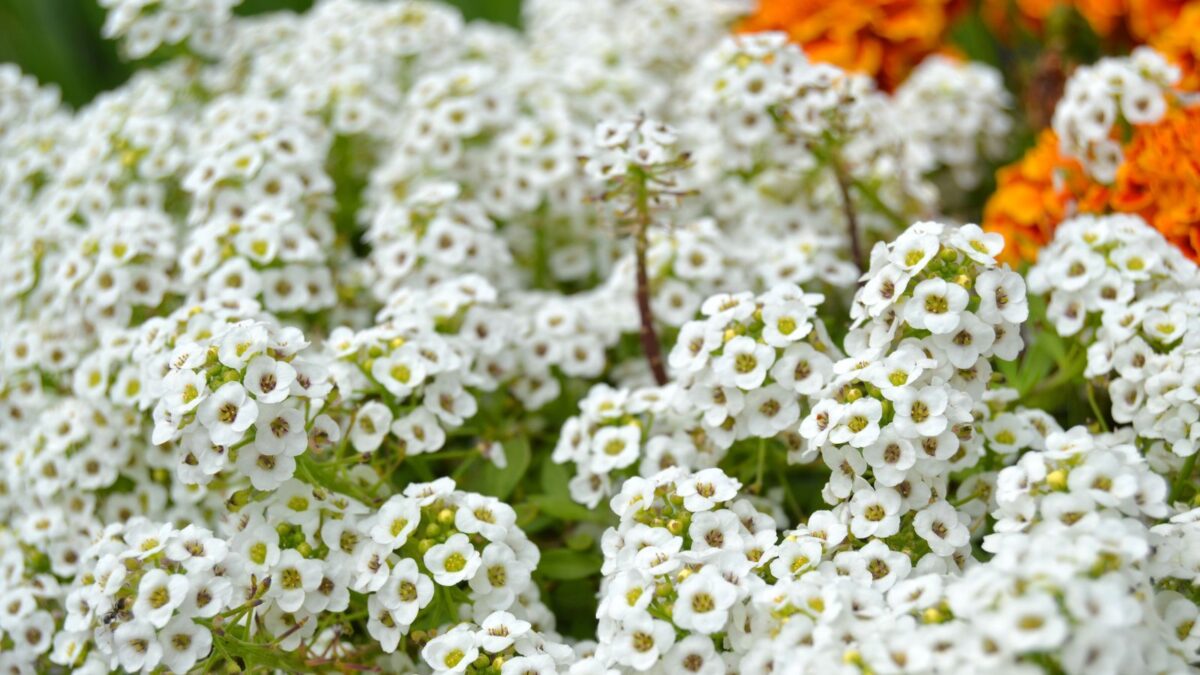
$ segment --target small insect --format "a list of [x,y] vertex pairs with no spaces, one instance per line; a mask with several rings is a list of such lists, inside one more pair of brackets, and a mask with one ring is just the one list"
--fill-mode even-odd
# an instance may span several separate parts
[[110,624],[124,613],[128,605],[128,598],[123,597],[118,599],[111,610],[103,616],[102,620],[104,624]]

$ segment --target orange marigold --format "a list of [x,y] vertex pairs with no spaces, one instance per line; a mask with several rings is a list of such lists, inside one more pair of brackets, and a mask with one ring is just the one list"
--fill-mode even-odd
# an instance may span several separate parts
[[1111,204],[1112,210],[1139,214],[1182,250],[1194,261],[1200,261],[1200,106],[1173,110],[1158,123],[1137,128],[1125,152],[1125,157],[1112,190]]
[[1014,266],[1022,260],[1035,261],[1039,249],[1051,239],[1058,224],[1075,213],[1103,211],[1107,197],[1106,189],[1088,179],[1077,162],[1060,154],[1056,135],[1050,129],[1041,133],[1036,144],[1017,162],[1001,169],[997,174],[997,189],[985,205],[983,229],[1004,235],[1007,243],[1001,257]]
[[1172,27],[1183,10],[1195,4],[1195,0],[1128,0],[1127,21],[1129,32],[1138,42],[1150,42],[1159,34]]
[[1181,79],[1178,86],[1187,91],[1200,91],[1200,3],[1186,7],[1181,13],[1177,20],[1153,37],[1150,43],[1152,47],[1181,69]]
[[966,4],[965,0],[761,0],[755,13],[745,19],[739,26],[740,32],[783,31],[802,47],[812,60],[831,63],[848,70],[873,75],[883,89],[893,90],[922,59],[938,50],[952,17]]
[[984,0],[981,11],[986,22],[1001,35],[1007,35],[1011,26],[1017,24],[1039,33],[1054,13],[1074,8],[1097,34],[1104,37],[1131,37],[1135,43],[1145,42],[1172,24],[1182,8],[1189,4],[1189,0]]

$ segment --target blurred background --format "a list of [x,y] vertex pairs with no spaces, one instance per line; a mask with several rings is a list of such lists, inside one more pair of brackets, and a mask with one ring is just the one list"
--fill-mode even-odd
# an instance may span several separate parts
[[[134,68],[118,56],[115,42],[102,39],[100,35],[105,13],[95,0],[0,0],[0,62],[13,62],[43,83],[57,84],[61,88],[64,101],[76,107],[88,102],[98,93],[124,83]],[[485,19],[515,26],[519,24],[520,0],[447,0],[448,4],[459,7],[467,19]],[[313,5],[313,0],[246,0],[235,12],[241,16],[273,11],[304,11]]]

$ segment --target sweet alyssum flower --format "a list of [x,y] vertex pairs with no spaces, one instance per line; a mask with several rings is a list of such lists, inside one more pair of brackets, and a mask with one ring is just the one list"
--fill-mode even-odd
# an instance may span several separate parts
[[[1077,69],[1038,148],[1001,175],[982,228],[920,219],[968,213],[984,166],[1009,144],[1015,111],[997,70],[948,56],[925,57],[949,14],[936,3],[841,4],[789,18],[765,4],[746,22],[791,32],[729,34],[743,3],[525,0],[522,31],[501,30],[435,2],[318,2],[310,11],[242,17],[227,0],[108,0],[106,31],[129,57],[151,59],[126,83],[77,109],[12,66],[0,67],[0,527],[0,667],[14,672],[231,670],[539,673],[988,672],[1188,672],[1200,647],[1195,459],[1200,440],[1194,185],[1186,161],[1193,121],[1185,11],[1162,56],[1143,49]],[[1079,5],[1097,28],[1150,37],[1175,9]],[[1043,245],[1037,266],[1015,271],[998,231],[1026,258]],[[643,232],[631,240],[612,236],[612,223]]]

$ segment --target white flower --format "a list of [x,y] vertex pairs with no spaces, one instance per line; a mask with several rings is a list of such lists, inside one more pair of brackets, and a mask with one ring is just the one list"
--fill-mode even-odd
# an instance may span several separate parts
[[775,349],[769,346],[757,343],[751,338],[738,335],[724,345],[723,352],[714,364],[713,371],[718,382],[725,386],[736,387],[745,390],[755,389],[762,384],[775,358]]
[[265,454],[257,443],[255,444],[240,447],[235,465],[240,473],[248,477],[255,489],[267,491],[276,489],[294,475],[296,467],[296,460],[290,454]]
[[675,624],[681,628],[707,634],[721,632],[728,620],[728,611],[738,597],[737,588],[728,582],[712,567],[704,567],[700,573],[691,575],[677,587],[678,598],[674,605],[672,617]]
[[912,443],[896,434],[890,426],[877,440],[863,450],[863,457],[871,467],[876,483],[885,486],[894,487],[902,482],[907,476],[907,472],[916,464],[917,452]]
[[995,262],[995,258],[1003,250],[1005,243],[1003,235],[993,232],[984,232],[977,224],[966,224],[953,231],[950,236],[950,242],[962,251],[971,259],[977,263],[984,264],[991,264]]
[[675,644],[664,657],[663,662],[666,672],[674,672],[701,675],[723,675],[727,672],[725,664],[717,653],[711,638],[704,635],[689,635]]
[[256,430],[254,444],[258,451],[265,454],[297,456],[305,451],[308,446],[308,437],[303,413],[298,409],[263,403],[259,408],[258,418],[255,424]]
[[386,583],[374,596],[382,606],[390,610],[392,619],[401,626],[407,627],[414,622],[420,610],[429,604],[434,594],[434,586],[432,581],[420,572],[415,561],[409,558],[402,558],[392,567],[390,575]]
[[436,415],[444,423],[451,426],[461,426],[467,418],[473,417],[477,410],[477,403],[475,399],[462,385],[456,376],[450,375],[442,375],[432,384],[426,387],[424,402],[425,408]]
[[554,658],[548,654],[536,654],[528,656],[519,656],[506,660],[501,667],[499,675],[556,675],[561,672]]
[[497,611],[489,615],[480,625],[480,629],[476,634],[479,645],[484,651],[495,654],[500,653],[530,631],[531,623],[518,619],[510,613],[505,611]]
[[916,533],[928,543],[934,554],[944,557],[950,556],[959,548],[967,544],[970,539],[970,532],[961,520],[958,512],[948,502],[938,501],[917,512],[913,522]]
[[281,610],[291,613],[297,611],[303,606],[306,593],[314,593],[323,579],[322,561],[314,559],[306,559],[293,549],[283,551],[278,562],[272,570],[271,577],[272,582],[269,593]]
[[998,323],[1002,321],[1017,324],[1023,323],[1028,317],[1028,308],[1025,281],[1020,275],[1002,270],[993,269],[982,272],[975,278],[975,291],[980,299],[978,314],[979,318],[990,323]]
[[932,278],[920,282],[913,291],[913,296],[905,303],[903,311],[904,320],[914,328],[925,329],[936,335],[950,333],[959,326],[961,312],[966,308],[969,301],[969,294],[962,287],[939,278]]
[[746,428],[750,435],[760,437],[771,437],[795,425],[799,417],[800,410],[797,398],[779,385],[769,385],[762,388],[751,391],[746,396],[743,412]]
[[367,601],[367,632],[374,640],[378,641],[383,652],[389,654],[395,651],[403,634],[408,630],[408,625],[401,623],[397,621],[392,610],[385,606],[380,594],[376,593],[368,596]]
[[420,506],[415,500],[399,495],[394,495],[386,501],[372,519],[368,532],[372,539],[378,543],[396,549],[404,545],[408,537],[419,524],[420,520]]
[[435,451],[442,448],[446,439],[446,435],[435,416],[426,409],[421,408],[413,411],[406,416],[395,421],[391,427],[391,431],[405,452],[412,455]]
[[880,432],[879,422],[882,417],[883,411],[882,404],[874,398],[864,397],[855,401],[844,408],[840,417],[839,424],[829,433],[829,440],[834,443],[846,443],[857,448],[863,448],[875,442]]
[[900,521],[901,497],[894,489],[884,487],[873,489],[865,485],[860,489],[856,489],[850,503],[850,531],[856,538],[863,539],[874,537],[886,538],[899,531]]
[[503,541],[515,526],[516,514],[512,507],[493,497],[475,494],[468,494],[463,499],[455,513],[455,527],[460,531],[468,534],[479,533],[489,541]]
[[161,628],[169,621],[174,610],[187,599],[189,584],[186,575],[170,574],[160,569],[153,569],[146,573],[139,582],[137,594],[132,611],[135,619],[145,622],[156,628]]
[[422,650],[421,654],[426,663],[437,673],[463,673],[475,660],[480,655],[476,634],[465,625],[461,625],[431,640]]
[[406,345],[390,355],[375,359],[371,367],[371,375],[395,397],[402,399],[410,395],[416,387],[423,383],[426,375],[424,364],[415,348],[410,345]]
[[623,468],[636,462],[640,452],[641,430],[638,425],[624,425],[620,426],[603,426],[592,435],[590,469],[598,473],[607,473],[615,469]]
[[248,392],[260,403],[278,403],[287,398],[291,387],[296,378],[296,371],[289,363],[276,360],[264,355],[257,355],[247,365],[243,381]]
[[691,512],[698,512],[710,510],[718,504],[733,499],[741,488],[741,483],[737,480],[726,475],[720,468],[708,468],[700,471],[676,483],[676,494],[684,498],[684,507]]
[[205,376],[202,372],[185,369],[169,371],[162,381],[164,392],[163,399],[171,412],[178,416],[193,410],[206,400],[209,393]]
[[1005,648],[1015,653],[1042,651],[1053,649],[1059,646],[1068,635],[1068,626],[1060,614],[1058,606],[1053,597],[1045,593],[1037,593],[1019,597],[1004,603],[991,623],[992,627],[1003,637]]
[[926,386],[919,390],[907,389],[898,392],[895,397],[895,417],[893,421],[893,427],[898,434],[907,438],[934,437],[942,433],[948,425],[946,414],[949,401],[946,389],[941,386]]
[[892,264],[910,274],[915,275],[921,271],[938,252],[940,247],[937,235],[910,230],[901,234],[895,241],[888,254],[888,259]]
[[469,583],[477,606],[483,607],[506,608],[511,606],[517,595],[525,591],[531,583],[531,570],[519,560],[511,547],[501,542],[493,542],[486,546],[481,555],[479,568],[470,578]]
[[423,562],[434,576],[434,580],[439,584],[445,586],[452,586],[473,576],[481,563],[480,555],[471,544],[466,534],[456,533],[444,542],[433,546],[423,555]]
[[244,433],[257,420],[258,406],[247,394],[246,390],[239,382],[227,382],[205,399],[198,408],[197,418],[207,430],[214,444],[226,446],[235,444],[242,438]]
[[934,336],[934,343],[941,347],[950,363],[956,368],[967,369],[974,366],[982,354],[986,353],[991,349],[995,339],[995,332],[993,328],[970,312],[963,312],[958,328],[948,333]]
[[780,385],[806,397],[815,394],[822,388],[833,373],[833,365],[829,357],[819,352],[808,343],[800,343],[788,347],[770,369],[770,376]]
[[354,448],[362,453],[373,452],[381,445],[394,418],[391,410],[378,401],[371,401],[360,407],[349,430],[349,439]]
[[806,337],[812,330],[812,325],[809,320],[813,312],[805,303],[795,301],[783,303],[770,303],[763,306],[762,315],[764,324],[763,333],[763,339],[766,344],[775,347],[785,347]]
[[623,622],[619,631],[613,638],[613,656],[618,663],[628,666],[638,671],[645,671],[651,668],[675,643],[675,629],[670,623],[652,618],[648,613],[638,617],[629,619]]
[[177,617],[167,624],[159,633],[159,640],[163,650],[162,664],[175,673],[182,674],[191,670],[200,658],[208,654],[212,645],[212,636],[208,629],[194,622],[191,618]]
[[163,649],[151,624],[145,621],[134,620],[118,626],[113,633],[113,639],[116,646],[116,656],[121,668],[129,672],[149,671],[157,667],[163,657]]

